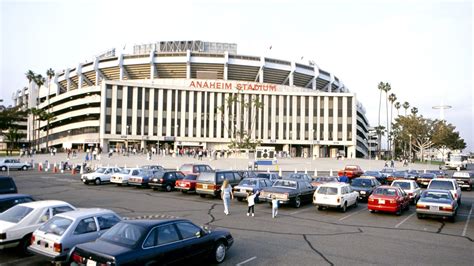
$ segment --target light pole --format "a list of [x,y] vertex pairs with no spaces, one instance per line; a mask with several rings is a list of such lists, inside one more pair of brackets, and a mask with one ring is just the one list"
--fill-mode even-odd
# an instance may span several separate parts
[[411,164],[412,160],[412,151],[411,153],[412,149],[412,144],[411,137],[412,139],[412,134],[409,134],[409,159]]
[[444,120],[444,110],[446,110],[451,108],[453,107],[449,105],[445,105],[441,104],[442,105],[433,106],[432,108],[436,110],[440,110],[440,120]]

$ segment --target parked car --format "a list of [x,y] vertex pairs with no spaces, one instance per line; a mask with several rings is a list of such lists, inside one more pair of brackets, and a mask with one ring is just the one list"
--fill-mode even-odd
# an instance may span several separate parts
[[447,178],[438,178],[431,180],[430,183],[429,182],[427,189],[437,189],[448,190],[452,193],[453,197],[458,203],[458,205],[461,205],[461,200],[462,194],[461,189],[455,179]]
[[312,176],[311,178],[308,174],[302,173],[292,173],[286,178],[288,179],[301,180],[306,181],[311,183],[313,181]]
[[191,174],[198,175],[201,173],[206,172],[212,172],[214,171],[209,165],[205,164],[184,164],[180,166],[179,171],[183,173],[185,175]]
[[179,180],[176,180],[175,187],[175,188],[183,193],[195,192],[196,188],[197,178],[197,176],[193,174],[188,174],[190,175],[186,175],[183,179]]
[[338,171],[338,176],[341,176],[345,174],[349,179],[355,178],[360,176],[364,174],[364,171],[357,165],[346,165],[344,169]]
[[92,209],[80,209],[59,214],[56,215],[47,222],[33,232],[31,239],[31,245],[27,248],[31,252],[45,258],[54,263],[65,263],[69,261],[69,253],[72,248],[78,244],[94,241],[101,235],[114,225],[122,220],[114,211],[103,209],[94,208]]
[[239,171],[239,173],[241,177],[241,179],[248,178],[255,178],[257,177],[257,173],[255,171],[247,170],[245,171]]
[[161,172],[165,171],[164,167],[160,165],[145,165],[141,167],[142,169],[151,171],[154,174],[158,173],[156,172]]
[[373,177],[377,179],[381,184],[385,184],[386,182],[386,176],[379,171],[367,171],[360,177]]
[[447,178],[448,176],[446,172],[442,170],[427,170],[428,173],[432,173],[436,174],[437,178]]
[[138,175],[131,176],[128,180],[128,185],[132,186],[141,187],[149,187],[149,184],[154,177],[160,177],[164,174],[161,170],[157,170],[143,169],[142,167],[142,173]]
[[124,168],[126,169],[122,169],[119,173],[114,173],[109,181],[118,185],[128,185],[128,182],[131,177],[138,177],[136,176],[145,177],[150,175],[150,173],[149,172],[143,169],[139,168]]
[[14,206],[18,204],[34,201],[33,197],[29,195],[23,194],[1,194],[0,197],[0,213],[1,213]]
[[401,188],[406,194],[408,194],[411,203],[415,204],[419,199],[421,194],[421,190],[417,183],[413,180],[394,180],[391,185],[392,186],[397,186]]
[[57,214],[69,211],[75,210],[75,207],[64,201],[50,200],[46,200],[42,201],[35,201],[16,205],[0,214],[0,249],[18,247],[22,251],[26,251],[27,246],[30,244],[31,234],[44,223]]
[[346,212],[347,208],[351,206],[357,207],[357,200],[360,193],[353,191],[350,185],[346,183],[339,183],[326,183],[319,186],[314,193],[313,198],[313,203],[320,211],[324,208],[339,208],[342,212]]
[[394,168],[390,168],[384,167],[386,168],[383,168],[380,172],[385,179],[387,179],[393,175],[393,173],[397,170]]
[[84,174],[81,177],[82,183],[87,184],[92,183],[96,185],[99,185],[103,183],[109,183],[112,175],[121,172],[121,169],[117,167],[100,167],[95,170],[95,171],[90,173]]
[[18,191],[16,185],[14,181],[11,177],[7,176],[0,176],[0,194],[7,194],[14,193],[18,193]]
[[318,177],[314,178],[312,182],[311,183],[312,186],[316,188],[321,185],[325,183],[335,182],[339,182],[339,178],[335,176],[320,176],[322,177]]
[[375,188],[381,185],[381,184],[377,179],[373,177],[369,177],[361,176],[361,177],[353,179],[351,184],[352,190],[358,192],[358,199],[367,201],[369,197],[372,193]]
[[371,213],[373,213],[376,211],[391,212],[397,215],[401,215],[403,210],[408,210],[410,201],[408,196],[401,188],[397,186],[395,187],[383,185],[375,189],[371,195],[368,200],[368,208]]
[[189,220],[179,219],[169,220],[131,220],[121,221],[101,236],[96,241],[77,245],[72,251],[71,260],[79,265],[124,265],[183,264],[187,261],[194,259],[204,263],[203,259],[208,258],[217,263],[223,262],[227,251],[233,244],[233,237],[228,231],[222,230],[211,231],[198,227]]
[[204,172],[199,175],[197,179],[196,188],[196,193],[200,195],[200,197],[205,197],[206,195],[210,195],[214,197],[220,197],[221,191],[221,187],[224,180],[228,180],[230,185],[233,187],[239,184],[241,177],[237,171],[218,171],[214,172]]
[[161,172],[159,175],[155,176],[150,180],[149,185],[153,190],[162,189],[166,191],[167,192],[174,190],[176,183],[177,180],[183,180],[185,176],[182,172],[178,171],[167,171],[165,172]]
[[431,180],[436,178],[436,174],[432,173],[421,173],[419,177],[417,178],[416,182],[421,186],[427,187],[429,183]]
[[420,174],[420,172],[416,170],[409,170],[407,171],[408,175],[408,178],[412,180],[415,180],[416,182],[417,178],[419,178]]
[[256,193],[259,191],[263,190],[264,188],[271,187],[273,184],[270,179],[264,178],[246,178],[242,180],[241,180],[239,184],[233,188],[233,192],[235,199],[236,197],[238,201],[243,201],[247,196],[249,192]]
[[397,171],[392,174],[392,178],[387,178],[387,180],[390,184],[391,183],[395,180],[409,180],[409,176],[407,171]]
[[474,185],[474,172],[464,171],[458,171],[453,173],[452,178],[456,180],[458,184],[461,188],[465,188],[470,191]]
[[276,197],[280,205],[281,204],[292,204],[296,209],[300,207],[302,203],[311,202],[315,189],[309,182],[304,180],[286,179],[282,179],[275,182],[272,187],[264,188],[260,193],[259,200],[269,202],[271,203],[272,197]]
[[30,164],[26,162],[22,162],[18,159],[8,158],[4,158],[6,159],[0,159],[0,170],[3,171],[7,171],[7,169],[14,170],[12,169],[19,170],[27,170],[32,167],[31,166]]
[[438,217],[447,218],[454,222],[457,213],[458,207],[457,201],[453,197],[451,193],[447,190],[427,189],[421,195],[420,199],[417,203],[416,208],[417,217],[420,219],[428,216],[431,217]]
[[277,180],[282,178],[276,173],[260,172],[256,174],[256,178],[264,178],[268,179],[273,183]]

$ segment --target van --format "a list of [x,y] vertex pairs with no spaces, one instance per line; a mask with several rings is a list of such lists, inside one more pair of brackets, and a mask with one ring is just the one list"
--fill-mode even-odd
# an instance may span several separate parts
[[233,187],[239,184],[242,178],[238,171],[217,171],[215,172],[204,172],[199,175],[197,179],[196,186],[196,193],[203,197],[210,195],[216,197],[220,197],[221,191],[221,187],[224,180],[229,180],[229,185]]

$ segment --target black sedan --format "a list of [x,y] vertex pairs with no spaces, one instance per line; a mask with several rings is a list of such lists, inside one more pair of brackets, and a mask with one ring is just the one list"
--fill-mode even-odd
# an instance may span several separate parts
[[353,190],[359,193],[358,199],[361,200],[367,200],[372,193],[375,188],[381,185],[381,184],[376,178],[372,177],[360,177],[352,180],[351,186]]
[[197,226],[188,220],[182,219],[173,219],[171,220],[127,220],[119,222],[100,237],[96,241],[77,245],[71,253],[72,265],[159,265],[184,262],[194,258],[201,260],[205,258],[217,263],[224,261],[228,249],[233,243],[233,238],[228,231],[208,231]]
[[315,189],[308,181],[289,179],[285,179],[281,180],[277,180],[272,187],[264,188],[260,193],[259,200],[264,201],[271,202],[273,197],[279,200],[279,204],[292,204],[295,208],[299,208],[303,202],[312,202],[312,199]]

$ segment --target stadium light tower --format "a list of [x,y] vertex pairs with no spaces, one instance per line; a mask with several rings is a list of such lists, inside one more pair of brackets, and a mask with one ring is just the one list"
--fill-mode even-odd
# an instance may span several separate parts
[[440,114],[439,116],[440,120],[445,120],[444,114],[444,110],[446,110],[451,108],[453,107],[449,105],[445,105],[441,104],[442,105],[433,106],[432,108],[436,110],[440,110]]

